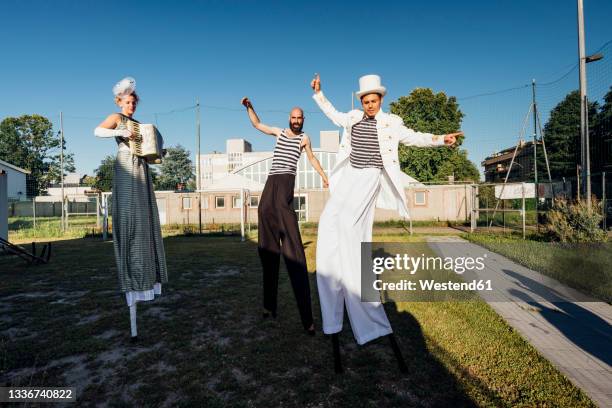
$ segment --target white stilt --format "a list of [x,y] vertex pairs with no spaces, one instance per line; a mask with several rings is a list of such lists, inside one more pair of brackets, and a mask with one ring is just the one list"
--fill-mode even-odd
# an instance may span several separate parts
[[135,301],[134,304],[129,307],[130,311],[131,334],[132,338],[137,336],[137,323],[136,319],[137,309],[137,304]]

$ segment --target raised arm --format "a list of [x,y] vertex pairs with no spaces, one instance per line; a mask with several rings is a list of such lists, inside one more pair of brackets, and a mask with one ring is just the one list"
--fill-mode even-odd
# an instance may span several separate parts
[[247,108],[247,112],[250,120],[253,126],[260,131],[266,134],[271,135],[278,137],[283,129],[269,126],[262,123],[256,113],[250,100],[246,96],[240,102]]
[[329,100],[328,101],[321,90],[321,83],[320,78],[317,73],[315,77],[311,82],[311,88],[315,91],[313,98],[319,107],[326,116],[335,124],[340,127],[348,127],[349,117],[347,113],[338,112],[334,107]]
[[321,177],[323,181],[324,188],[328,188],[329,184],[328,179],[318,160],[312,151],[311,144],[309,137],[305,136],[303,139],[303,146],[309,160],[311,164]]

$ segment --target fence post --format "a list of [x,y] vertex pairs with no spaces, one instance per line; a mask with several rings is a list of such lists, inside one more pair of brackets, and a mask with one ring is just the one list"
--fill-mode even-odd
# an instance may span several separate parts
[[502,197],[502,211],[503,227],[503,231],[504,233],[506,232],[506,228],[505,211],[505,202]]
[[476,185],[472,183],[471,190],[471,208],[472,206],[470,225],[470,232],[474,232],[476,228],[477,216],[477,209],[479,205],[477,200]]
[[245,212],[244,214],[245,202],[247,200],[244,200],[245,192],[244,188],[241,188],[240,193],[240,210],[241,232],[241,241],[244,242],[245,240]]
[[602,172],[602,207],[603,223],[603,227],[604,231],[607,231],[607,214],[606,195],[606,171]]
[[108,227],[108,195],[103,195],[102,198],[103,223],[102,230],[103,228],[103,241],[106,241],[108,237],[107,231]]
[[96,196],[96,227],[99,228],[101,227],[100,220],[100,194],[99,192]]
[[577,188],[577,200],[580,201],[581,197],[581,188],[580,171],[580,167],[581,166],[577,165],[577,184],[576,182]]
[[36,228],[36,197],[33,197],[33,226],[35,230]]
[[489,213],[488,209],[489,209],[488,201],[488,197],[485,196],[485,202],[486,212],[485,210],[486,218],[486,224],[489,231],[490,231],[489,217]]
[[[525,184],[523,181],[522,186],[522,223],[523,239],[527,238],[526,237],[526,218],[525,197]],[[537,217],[537,210],[536,211],[536,219]],[[536,207],[537,208],[537,204]]]

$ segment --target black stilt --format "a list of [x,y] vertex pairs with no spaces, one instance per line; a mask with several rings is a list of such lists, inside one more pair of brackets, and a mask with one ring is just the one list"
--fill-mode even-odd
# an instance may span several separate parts
[[337,333],[333,333],[335,334],[332,334],[332,341],[334,360],[334,368],[336,373],[339,374],[343,373],[343,370],[341,360],[339,342],[339,338]]
[[392,333],[388,335],[388,336],[390,343],[398,363],[399,368],[401,373],[408,373],[408,369],[405,362],[400,349],[395,338],[393,333]]
[[276,312],[269,312],[269,311],[264,309],[264,312],[262,314],[262,318],[266,319],[272,317],[274,319],[276,319],[277,315]]

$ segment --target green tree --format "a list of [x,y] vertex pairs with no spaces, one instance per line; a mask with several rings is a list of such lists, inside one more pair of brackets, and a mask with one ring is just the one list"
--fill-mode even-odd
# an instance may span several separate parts
[[[548,120],[544,127],[544,136],[552,180],[576,176],[576,167],[580,162],[580,92],[576,90],[569,93],[551,112]],[[542,153],[538,147],[538,180],[548,180],[545,161]],[[597,117],[597,103],[589,103],[589,122],[591,127]]]
[[114,166],[116,159],[113,155],[109,155],[103,159],[99,167],[95,169],[95,179],[92,184],[92,187],[102,191],[107,192],[112,190]]
[[[401,117],[407,127],[417,131],[438,134],[446,134],[459,131],[461,127],[461,122],[464,115],[460,110],[455,97],[448,97],[444,92],[434,93],[430,88],[417,88],[407,96],[403,96],[390,104],[390,112]],[[403,171],[420,181],[447,181],[449,176],[454,176],[455,181],[478,181],[480,177],[478,169],[467,157],[466,149],[434,148],[425,148],[400,145],[399,153],[400,165]],[[460,137],[457,144],[461,145],[464,137]]]
[[[23,115],[19,117],[7,117],[0,124],[0,157],[12,164],[23,168],[31,172],[27,177],[27,196],[32,196],[44,194],[50,183],[60,179],[60,138],[54,133],[52,123],[42,115]],[[64,174],[74,171],[74,163],[73,154],[66,154],[66,144],[64,140]]]
[[612,86],[604,97],[604,103],[601,107],[600,111],[597,115],[597,121],[600,123],[604,121],[612,119]]
[[192,161],[190,159],[190,152],[180,145],[175,146],[177,147],[169,147],[162,163],[160,166],[160,173],[155,184],[155,188],[159,190],[175,190],[180,182],[186,185],[188,182],[194,178]]

